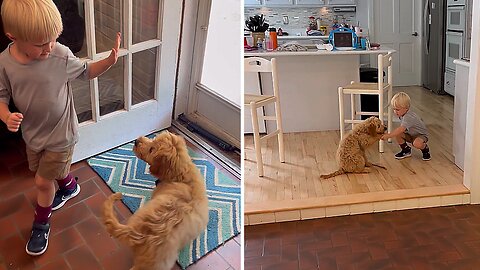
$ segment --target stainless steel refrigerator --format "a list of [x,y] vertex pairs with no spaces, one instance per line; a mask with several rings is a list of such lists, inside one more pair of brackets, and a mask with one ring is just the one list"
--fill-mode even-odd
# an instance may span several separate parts
[[423,19],[422,60],[422,86],[438,94],[443,94],[446,92],[443,90],[445,67],[445,55],[446,11],[446,0],[423,0]]

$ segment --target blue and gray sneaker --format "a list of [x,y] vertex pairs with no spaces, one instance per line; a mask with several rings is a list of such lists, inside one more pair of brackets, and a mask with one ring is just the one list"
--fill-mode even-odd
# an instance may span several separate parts
[[78,195],[80,191],[80,187],[78,183],[77,183],[74,189],[70,190],[66,189],[62,189],[60,188],[56,191],[52,206],[52,210],[57,210],[63,206],[67,201],[73,198]]
[[26,249],[27,254],[34,256],[37,256],[43,254],[46,250],[48,246],[48,240],[50,229],[50,224],[33,223],[31,235],[29,241],[27,242]]

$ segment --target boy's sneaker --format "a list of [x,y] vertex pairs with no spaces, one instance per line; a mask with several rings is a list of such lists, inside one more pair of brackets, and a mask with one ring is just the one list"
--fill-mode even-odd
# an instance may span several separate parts
[[429,161],[431,158],[431,156],[429,152],[422,152],[422,156],[423,154],[422,159],[425,161]]
[[56,210],[60,208],[69,200],[73,198],[78,195],[80,191],[80,187],[78,182],[73,190],[63,189],[59,188],[55,194],[55,195],[52,206],[52,210]]
[[399,153],[395,154],[395,158],[398,159],[403,159],[411,156],[411,148],[407,148],[409,149],[402,149]]
[[33,223],[31,235],[29,241],[27,242],[26,249],[27,254],[34,256],[37,256],[43,254],[46,250],[48,246],[48,240],[50,229],[50,224]]

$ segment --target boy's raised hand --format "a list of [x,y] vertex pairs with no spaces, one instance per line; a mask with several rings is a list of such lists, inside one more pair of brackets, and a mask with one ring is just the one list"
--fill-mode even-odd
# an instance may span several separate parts
[[16,112],[12,113],[11,112],[7,118],[6,124],[9,131],[13,132],[17,132],[23,119],[23,114]]
[[111,59],[112,63],[111,65],[115,64],[117,61],[118,57],[118,53],[121,41],[121,33],[119,32],[117,32],[116,38],[114,46],[111,51],[111,55],[110,53],[109,58]]

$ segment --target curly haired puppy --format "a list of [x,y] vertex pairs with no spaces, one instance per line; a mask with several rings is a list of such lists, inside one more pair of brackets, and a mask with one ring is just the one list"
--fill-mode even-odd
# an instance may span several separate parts
[[110,196],[104,204],[103,215],[105,227],[111,235],[130,247],[134,254],[134,266],[130,269],[139,270],[170,270],[177,259],[179,251],[198,236],[206,228],[208,221],[208,204],[205,181],[189,156],[184,139],[169,132],[164,132],[151,139],[142,136],[136,140],[133,150],[136,156],[149,164],[151,174],[160,179],[152,194],[151,200],[137,210],[128,220],[126,225],[119,223],[113,211],[113,203],[121,198],[121,193],[116,193]]
[[381,139],[381,137],[385,132],[387,128],[382,124],[379,118],[372,116],[354,127],[352,131],[346,135],[340,143],[336,155],[336,160],[339,166],[338,170],[332,173],[325,175],[321,175],[321,178],[326,179],[346,173],[368,173],[368,171],[364,171],[365,167],[376,166],[386,169],[383,166],[370,163],[366,158],[365,149]]

